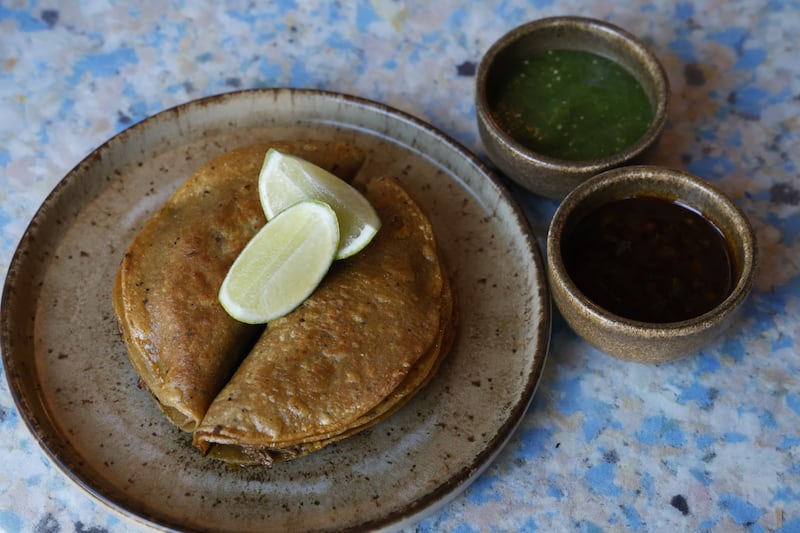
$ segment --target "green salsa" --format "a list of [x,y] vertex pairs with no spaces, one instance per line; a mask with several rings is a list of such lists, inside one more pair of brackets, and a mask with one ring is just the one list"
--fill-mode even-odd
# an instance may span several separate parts
[[511,134],[518,142],[539,153],[566,160],[584,160],[605,157],[620,151],[639,139],[649,127],[653,118],[652,106],[640,83],[618,63],[590,52],[575,50],[550,50],[533,54],[509,68],[497,88],[493,113],[500,126]]

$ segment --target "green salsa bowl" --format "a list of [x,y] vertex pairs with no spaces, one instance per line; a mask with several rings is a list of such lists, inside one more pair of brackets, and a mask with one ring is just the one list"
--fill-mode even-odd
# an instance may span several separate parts
[[476,76],[476,111],[480,136],[489,157],[503,173],[530,191],[549,198],[561,199],[579,184],[594,175],[612,168],[641,161],[656,145],[666,120],[669,85],[662,65],[645,44],[627,31],[606,22],[582,17],[567,16],[540,19],[515,28],[495,42],[481,59]]

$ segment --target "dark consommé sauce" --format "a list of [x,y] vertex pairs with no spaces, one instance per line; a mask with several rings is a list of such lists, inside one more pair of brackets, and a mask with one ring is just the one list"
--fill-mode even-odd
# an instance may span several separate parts
[[562,245],[562,253],[568,273],[579,289],[596,304],[615,314],[630,319],[655,323],[676,322],[696,317],[712,309],[729,295],[733,287],[736,271],[730,247],[720,230],[697,212],[676,203],[656,197],[634,197],[605,204],[579,221]]

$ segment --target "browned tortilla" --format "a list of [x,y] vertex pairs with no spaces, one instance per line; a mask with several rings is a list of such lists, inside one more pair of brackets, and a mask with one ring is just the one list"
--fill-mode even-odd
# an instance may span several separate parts
[[260,203],[257,184],[266,149],[273,147],[306,159],[347,180],[353,178],[363,162],[363,153],[356,148],[343,143],[302,141],[255,145],[233,150],[209,162],[180,187],[159,211],[148,221],[129,246],[115,280],[113,302],[119,325],[130,359],[142,382],[152,393],[167,416],[185,431],[194,431],[212,402],[263,328],[244,324],[231,318],[218,303],[218,290],[228,269],[243,247],[266,221]]
[[431,376],[451,344],[453,319],[452,294],[429,219],[395,179],[381,178],[369,181],[364,192],[381,219],[383,226],[371,244],[353,257],[336,263],[317,290],[295,311],[270,323],[251,351],[209,409],[194,437],[195,444],[212,455],[237,462],[267,462],[301,455],[356,432],[387,416],[414,394]]

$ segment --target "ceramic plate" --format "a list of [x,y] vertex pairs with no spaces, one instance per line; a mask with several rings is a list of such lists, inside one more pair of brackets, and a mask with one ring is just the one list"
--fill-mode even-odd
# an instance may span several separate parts
[[[165,529],[249,532],[290,530],[396,529],[420,519],[458,494],[490,463],[518,425],[533,396],[544,365],[550,333],[550,306],[540,252],[525,218],[502,185],[472,154],[434,128],[402,112],[352,96],[308,90],[277,89],[235,92],[192,102],[160,113],[119,134],[92,153],[61,181],[36,213],[12,261],[4,289],[1,324],[3,360],[9,385],[22,417],[46,453],[73,480],[92,495],[132,519]],[[138,383],[118,334],[111,302],[112,281],[124,250],[141,225],[192,172],[210,158],[237,146],[262,140],[291,138],[342,139],[358,144],[368,155],[366,171],[399,176],[429,214],[454,278],[461,320],[454,348],[431,383],[396,414],[375,427],[304,458],[267,468],[232,469],[200,455],[190,445],[190,437],[171,426]]]

